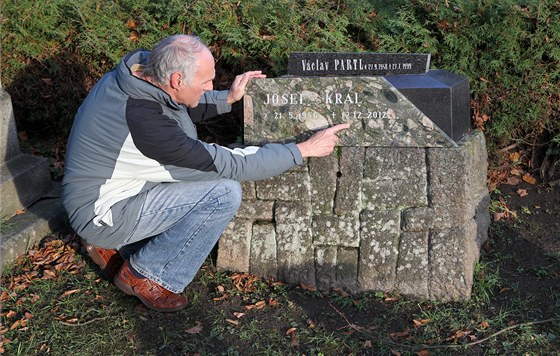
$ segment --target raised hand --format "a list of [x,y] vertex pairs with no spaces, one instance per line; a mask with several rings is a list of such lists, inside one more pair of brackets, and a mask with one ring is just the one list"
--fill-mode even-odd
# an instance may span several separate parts
[[254,78],[264,78],[267,76],[264,74],[262,74],[262,71],[249,71],[244,73],[237,76],[234,80],[229,91],[227,99],[228,103],[231,104],[241,99],[244,95],[246,86],[249,81]]

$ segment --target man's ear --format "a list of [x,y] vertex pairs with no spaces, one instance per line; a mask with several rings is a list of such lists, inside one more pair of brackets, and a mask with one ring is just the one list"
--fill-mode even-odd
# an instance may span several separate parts
[[170,84],[171,88],[176,89],[180,87],[183,83],[183,77],[181,73],[179,72],[174,72],[171,76],[170,80]]

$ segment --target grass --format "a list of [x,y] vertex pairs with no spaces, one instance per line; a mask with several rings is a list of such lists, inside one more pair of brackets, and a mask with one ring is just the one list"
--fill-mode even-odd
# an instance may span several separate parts
[[380,292],[351,295],[341,290],[326,292],[309,291],[249,275],[217,271],[209,259],[186,292],[191,304],[180,312],[168,314],[157,313],[144,308],[136,299],[125,295],[110,283],[99,277],[97,267],[82,255],[79,245],[71,239],[50,236],[17,262],[5,269],[2,278],[2,313],[3,353],[10,355],[30,355],[37,354],[60,355],[289,355],[398,354],[402,355],[525,354],[529,355],[552,354],[559,350],[560,325],[559,316],[560,297],[558,256],[543,259],[542,265],[524,269],[542,289],[542,295],[527,294],[515,279],[528,274],[509,273],[501,258],[506,252],[497,244],[494,249],[484,255],[477,266],[472,298],[468,301],[447,303],[415,300]]

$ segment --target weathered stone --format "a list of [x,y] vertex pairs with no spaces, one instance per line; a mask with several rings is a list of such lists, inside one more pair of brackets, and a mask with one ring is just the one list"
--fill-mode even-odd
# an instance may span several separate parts
[[333,210],[335,195],[337,184],[338,160],[336,155],[330,155],[323,158],[313,158],[308,160],[312,210],[314,214],[331,214]]
[[348,288],[352,290],[356,288],[357,284],[358,274],[358,265],[359,253],[357,248],[351,248],[339,247],[337,254],[337,265],[336,282],[336,286]]
[[453,147],[457,145],[448,136],[387,81],[381,77],[314,77],[312,78],[269,78],[252,80],[248,85],[244,98],[245,108],[244,138],[246,144],[256,144],[273,141],[285,142],[307,138],[316,130],[336,123],[353,122],[349,129],[339,134],[341,146],[415,147]]
[[327,290],[336,285],[337,254],[338,246],[317,246],[315,249],[316,283],[317,288],[321,290]]
[[279,201],[275,210],[277,241],[278,278],[291,284],[298,284],[301,282],[307,285],[315,285],[315,276],[313,240],[311,232],[311,211],[309,203],[299,202],[287,202]]
[[473,220],[461,227],[456,227],[449,229],[439,230],[435,230],[431,233],[430,240],[430,263],[429,298],[445,301],[460,300],[470,296],[473,279],[474,268],[475,264],[479,257],[479,248],[474,238],[465,239],[465,235],[471,237],[476,236],[476,231],[477,227]]
[[[241,208],[238,217],[254,215],[251,219],[271,222],[254,225],[250,250],[244,250],[250,257],[250,271],[266,277],[277,274],[277,278],[291,284],[316,285],[321,291],[343,286],[353,292],[371,290],[393,291],[414,297],[444,300],[455,300],[468,298],[472,284],[472,267],[478,258],[478,250],[487,238],[490,219],[488,212],[489,198],[486,186],[487,156],[483,133],[463,134],[457,144],[452,139],[382,78],[288,78],[252,81],[246,100],[246,133],[252,141],[283,141],[295,136],[299,140],[307,137],[317,128],[351,120],[352,128],[338,133],[342,143],[330,157],[307,159],[306,163],[285,173],[281,177],[256,183],[251,200],[260,201]],[[437,102],[437,111],[446,111],[447,102]],[[273,218],[263,212],[274,208]],[[453,121],[447,128],[456,133]]]
[[394,288],[396,274],[395,274],[397,262],[400,231],[400,213],[397,209],[392,211],[363,211],[360,217],[361,225],[361,237],[358,281],[362,290],[378,290],[389,291]]
[[366,152],[366,165],[364,169],[364,180],[362,184],[362,200],[366,210],[380,210],[398,208],[427,206],[427,176],[424,149],[399,149],[377,148],[369,147]]
[[0,87],[0,158],[0,162],[5,162],[21,154],[13,110],[10,94]]
[[401,235],[396,273],[396,288],[401,294],[424,298],[429,298],[428,284],[429,272],[429,262],[428,231],[424,232],[403,232]]
[[255,182],[253,181],[243,181],[245,182],[241,182],[242,193],[243,199],[247,199],[250,200],[255,199],[257,198],[256,193],[256,189]]
[[229,223],[221,237],[219,243],[217,263],[217,269],[245,272],[249,271],[252,233],[252,229],[253,221],[246,219],[235,219]]
[[253,230],[250,256],[250,273],[265,277],[277,277],[278,271],[277,260],[276,239],[275,226],[271,223],[260,223],[253,225]]
[[25,209],[49,192],[53,187],[50,177],[47,160],[41,157],[21,153],[10,95],[0,86],[0,216],[4,219],[14,217],[17,211]]
[[316,245],[327,245],[351,247],[358,247],[360,242],[359,227],[360,223],[358,219],[352,217],[332,216],[316,216],[313,220],[312,226],[313,232],[313,243]]
[[269,200],[273,200],[275,199],[289,201],[310,200],[310,188],[309,175],[302,172],[296,172],[290,171],[278,176],[256,182],[257,196],[260,199]]
[[415,74],[426,73],[430,65],[430,53],[383,53],[361,52],[292,52],[289,57],[288,66],[288,75],[301,76],[354,75],[370,76],[381,75],[392,75]]
[[338,184],[334,210],[337,215],[352,215],[357,219],[359,212],[358,207],[362,206],[361,192],[364,164],[365,152],[365,148],[361,147],[342,147],[340,150],[340,156],[339,161],[340,163]]
[[273,221],[273,216],[274,200],[256,200],[243,200],[241,205],[236,215],[237,218],[243,218],[255,220]]

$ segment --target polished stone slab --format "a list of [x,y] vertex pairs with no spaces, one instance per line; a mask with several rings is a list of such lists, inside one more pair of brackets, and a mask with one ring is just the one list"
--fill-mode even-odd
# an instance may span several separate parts
[[430,54],[426,53],[383,53],[361,52],[291,52],[289,58],[287,74],[295,76],[325,76],[329,75],[344,76],[372,76],[427,73],[430,65]]
[[341,146],[412,147],[453,147],[457,144],[427,116],[421,111],[405,96],[383,77],[284,77],[252,80],[248,85],[244,99],[244,134],[245,144],[260,144],[266,142],[286,142],[304,140],[317,130],[336,124],[348,122],[352,123],[351,128],[339,134]]
[[467,78],[450,72],[445,70],[431,70],[426,73],[419,75],[403,75],[385,76],[384,78],[397,89],[449,136],[456,142],[460,140],[462,136],[471,130],[469,82]]

